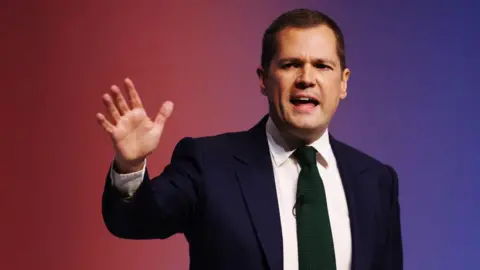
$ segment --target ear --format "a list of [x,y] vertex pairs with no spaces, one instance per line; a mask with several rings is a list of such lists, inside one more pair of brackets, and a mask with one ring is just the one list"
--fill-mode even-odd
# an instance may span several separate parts
[[347,68],[346,67],[342,74],[341,88],[340,97],[341,99],[345,99],[347,96],[347,92],[348,80],[350,76],[350,70]]
[[261,66],[256,69],[257,76],[259,80],[260,87],[262,95],[267,96],[265,85],[266,74],[264,69]]

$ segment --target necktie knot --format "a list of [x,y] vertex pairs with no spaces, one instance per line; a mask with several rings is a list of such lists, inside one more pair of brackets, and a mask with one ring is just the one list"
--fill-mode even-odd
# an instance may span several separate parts
[[311,146],[305,146],[300,148],[299,148],[294,152],[294,156],[296,157],[302,168],[305,167],[311,167],[315,165],[316,163],[316,155],[317,151]]

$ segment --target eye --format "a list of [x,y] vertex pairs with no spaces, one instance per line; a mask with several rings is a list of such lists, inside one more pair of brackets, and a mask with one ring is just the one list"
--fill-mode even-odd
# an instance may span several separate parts
[[299,65],[301,64],[297,63],[291,62],[293,63],[287,63],[282,66],[283,69],[295,68],[299,68],[301,66]]
[[319,69],[331,69],[331,67],[327,65],[320,63],[318,64],[316,64],[315,67]]

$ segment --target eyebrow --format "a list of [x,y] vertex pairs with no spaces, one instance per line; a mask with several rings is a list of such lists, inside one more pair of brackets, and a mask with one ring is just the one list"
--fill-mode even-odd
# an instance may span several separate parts
[[[292,57],[286,57],[288,58],[283,58],[279,59],[278,63],[281,65],[289,62],[296,63],[301,63],[306,62],[300,58]],[[320,63],[325,64],[331,65],[332,67],[336,67],[336,65],[335,61],[329,59],[315,58],[312,62],[316,64]]]

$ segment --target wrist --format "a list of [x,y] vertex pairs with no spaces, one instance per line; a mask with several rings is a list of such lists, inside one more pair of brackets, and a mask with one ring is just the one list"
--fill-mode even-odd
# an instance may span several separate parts
[[113,167],[115,171],[121,174],[126,174],[141,171],[145,165],[145,161],[143,159],[139,162],[127,162],[116,159],[114,161]]

